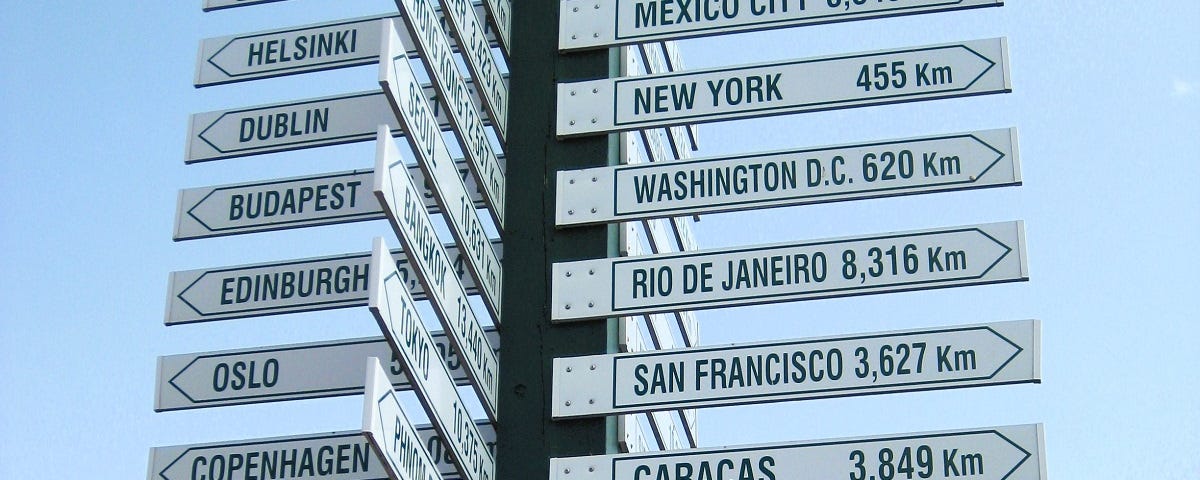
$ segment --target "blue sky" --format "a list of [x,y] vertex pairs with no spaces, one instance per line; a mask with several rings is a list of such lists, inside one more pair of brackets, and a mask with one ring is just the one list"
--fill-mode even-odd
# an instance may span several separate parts
[[[1200,475],[1199,383],[1193,369],[1200,334],[1191,305],[1200,264],[1195,251],[1200,235],[1200,45],[1195,36],[1200,4],[1180,1],[1128,3],[1015,2],[996,8],[743,34],[680,42],[689,69],[1007,36],[1014,93],[702,125],[700,155],[824,145],[1006,127],[1018,128],[1024,186],[705,216],[695,229],[701,247],[722,247],[1024,219],[1026,224],[1030,282],[705,311],[699,314],[703,343],[717,344],[1035,318],[1043,321],[1043,383],[711,409],[699,412],[702,444],[715,446],[1044,422],[1048,473],[1055,478],[1133,478],[1194,479]],[[152,408],[157,355],[379,335],[366,308],[168,327],[162,325],[167,275],[170,271],[366,251],[375,235],[395,240],[384,221],[176,243],[170,241],[176,194],[182,188],[370,167],[374,145],[357,144],[191,165],[182,163],[189,113],[378,88],[372,66],[195,90],[191,85],[198,43],[202,38],[395,11],[389,0],[300,0],[208,13],[193,2],[6,2],[0,35],[0,144],[5,145],[0,163],[0,373],[6,384],[0,391],[0,478],[137,478],[145,473],[149,447],[357,428],[362,399],[351,397],[154,414]]]

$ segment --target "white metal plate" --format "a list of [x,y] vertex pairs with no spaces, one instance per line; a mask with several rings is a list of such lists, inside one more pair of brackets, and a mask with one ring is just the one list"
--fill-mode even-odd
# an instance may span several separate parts
[[[551,459],[548,480],[640,480],[650,478],[676,478],[675,472],[692,472],[695,478],[836,479],[896,476],[897,463],[902,456],[910,458],[916,478],[945,479],[964,477],[982,480],[1044,480],[1046,476],[1044,435],[1041,424],[1033,424],[935,432],[913,433],[691,450],[681,452],[602,455]],[[879,461],[888,454],[893,458],[891,463]]]
[[[1018,321],[723,346],[599,355],[556,360],[553,381],[554,418],[593,416],[684,408],[709,407],[1023,383],[1040,383],[1040,322],[1032,320]],[[560,368],[559,360],[564,365],[607,365],[598,369]],[[589,396],[578,393],[586,387]]]
[[[395,389],[408,390],[410,386],[401,366],[382,336],[341,340],[162,356],[158,357],[154,411],[164,411],[272,402],[360,394],[364,387],[360,382],[362,363],[368,357],[392,359],[386,367]],[[431,333],[439,353],[459,385],[467,385],[469,380],[462,368],[462,364],[443,332],[437,331]],[[499,346],[499,334],[494,330],[488,330],[487,334],[492,345]]]
[[640,165],[623,165],[559,172],[556,194],[556,224],[562,226],[711,213],[991,187],[1021,185],[1015,128],[915,138],[868,142],[847,145],[788,150]]
[[802,2],[679,1],[611,0],[560,0],[559,49],[564,50],[590,49],[667,39],[678,39],[826,23],[947,11],[960,9],[1003,5],[1003,0],[919,0],[851,2],[838,0]]
[[511,28],[512,6],[511,0],[483,0],[488,11],[489,22],[499,34],[498,38],[501,42],[501,50],[505,52],[511,52]]
[[557,134],[562,137],[608,133],[636,129],[824,110],[1007,92],[1011,91],[1006,39],[995,38],[945,44],[814,58],[639,77],[560,83],[557,90]]
[[[399,30],[407,30],[422,53],[421,60],[447,111],[456,139],[469,162],[472,171],[483,187],[485,200],[491,208],[489,210],[498,227],[502,230],[505,193],[505,173],[485,127],[475,96],[469,93],[467,80],[458,69],[450,42],[439,22],[434,21],[436,14],[430,2],[412,0],[397,0],[406,28],[391,18],[382,21],[381,65],[379,71],[379,81],[394,108],[395,116],[405,122],[405,115],[412,117],[406,121],[422,117],[409,111],[399,112],[399,99],[408,95],[408,82],[417,83],[408,63],[406,44],[402,43]],[[493,109],[490,105],[499,90],[507,100],[507,86],[493,63],[485,76],[475,78],[473,85],[477,87],[478,99],[482,99],[502,140],[507,116],[507,109]],[[490,59],[491,51],[481,31],[478,37],[469,38],[469,50],[482,49]],[[446,19],[475,12],[465,0],[461,1]],[[437,101],[431,101],[423,105],[436,108]],[[424,148],[432,148],[428,141]]]
[[429,475],[437,470],[437,466],[425,448],[418,433],[402,408],[398,397],[389,384],[377,358],[370,358],[366,363],[366,392],[364,398],[362,433],[380,460],[388,476],[393,480],[429,480]]
[[[377,91],[363,92],[194,114],[190,118],[185,163],[192,163],[365,141],[373,139],[379,125],[389,125],[392,136],[400,136],[404,134],[385,99],[385,95]],[[452,127],[441,109],[436,109],[437,124],[441,130],[448,130]],[[437,94],[431,86],[424,86],[423,91],[426,98],[433,99]]]
[[[173,237],[176,241],[381,219],[385,216],[369,189],[373,182],[373,170],[366,169],[254,182],[184,189],[179,192],[174,233]],[[455,165],[471,193],[471,198],[477,208],[485,208],[479,189],[465,162],[458,160]],[[441,213],[418,165],[409,165],[409,174],[413,176],[415,183],[425,186],[425,203],[431,214]]]
[[465,290],[458,278],[457,267],[448,260],[451,258],[438,239],[430,217],[419,200],[419,193],[408,175],[395,145],[381,126],[377,140],[377,160],[376,171],[388,173],[376,175],[375,194],[384,208],[394,232],[399,237],[419,279],[424,286],[439,320],[454,346],[464,354],[466,369],[483,404],[493,419],[498,377],[498,360],[481,324],[470,304]]
[[[446,18],[454,37],[460,45],[466,46],[462,53],[462,57],[472,76],[477,83],[485,86],[482,97],[485,106],[493,119],[503,119],[496,122],[498,136],[505,140],[507,132],[508,105],[509,93],[501,78],[500,71],[485,33],[485,24],[470,5],[469,0],[442,0],[449,14]],[[431,27],[425,32],[430,35],[440,35],[450,41],[449,36],[440,27],[441,23],[427,22]],[[397,6],[408,4],[414,0],[397,0]],[[421,26],[409,23],[409,29],[420,29]],[[427,68],[432,68],[431,64],[427,62]]]
[[713,308],[1028,280],[1022,221],[1007,222],[897,233],[637,257],[554,263],[552,274],[552,321],[567,321],[688,309]]
[[[195,86],[200,87],[378,63],[382,18],[397,18],[397,15],[365,17],[210,38],[202,40],[197,60]],[[405,45],[413,45],[406,32],[400,32]],[[480,4],[475,6],[476,15],[485,15],[484,7]],[[492,47],[497,45],[495,36],[488,32],[487,37]],[[411,47],[407,53],[411,56],[419,56],[419,52]],[[442,13],[440,7],[435,9],[440,20]]]
[[[370,252],[216,268],[171,272],[169,284],[165,324],[170,325],[362,306],[367,305],[367,286]],[[398,249],[393,252],[398,255],[396,266],[407,280],[411,294],[418,300],[426,299],[424,288],[410,269],[407,257]],[[468,294],[478,294],[473,280],[461,268],[456,268]],[[461,252],[452,244],[446,244],[444,248],[456,267],[462,265]],[[492,248],[501,249],[499,240],[493,240]]]
[[[360,430],[276,437],[151,448],[150,473],[148,480],[193,480],[193,470],[210,478],[221,478],[222,470],[227,475],[223,478],[241,479],[260,478],[301,478],[315,476],[332,480],[387,480],[388,476],[379,460]],[[422,444],[436,464],[443,480],[458,479],[457,469],[450,461],[441,439],[430,424],[416,425],[416,431]],[[487,421],[477,421],[476,425],[490,447],[495,443],[495,428]]]
[[[460,249],[466,253],[466,266],[475,278],[485,304],[496,323],[501,323],[500,298],[503,282],[502,267],[495,253],[488,244],[488,236],[470,198],[467,187],[460,177],[443,137],[434,126],[436,120],[425,97],[420,94],[420,89],[391,21],[385,20],[385,59],[380,63],[379,80],[389,104],[405,129],[416,133],[405,137],[428,179],[447,225]],[[390,169],[400,169],[399,176],[407,177],[405,165],[397,160],[376,165],[377,176],[398,176]],[[392,145],[391,139],[381,130],[379,142]],[[502,225],[496,211],[489,209],[498,226]],[[389,171],[388,175],[379,175],[385,171]]]
[[[491,451],[480,433],[458,391],[449,369],[435,358],[436,346],[418,313],[399,272],[392,266],[394,262],[382,239],[376,237],[372,251],[372,268],[370,309],[389,344],[402,360],[418,398],[435,428],[448,443],[454,462],[463,478],[467,480],[490,480],[494,478],[495,461]],[[485,377],[472,379],[494,390],[499,371],[485,371]],[[491,419],[496,422],[494,398],[480,398]]]

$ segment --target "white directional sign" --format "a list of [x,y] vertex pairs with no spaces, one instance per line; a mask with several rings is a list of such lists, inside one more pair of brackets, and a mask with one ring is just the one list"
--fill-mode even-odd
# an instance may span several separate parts
[[[372,140],[379,125],[389,125],[393,136],[404,135],[381,92],[376,91],[363,92],[242,108],[193,114],[189,122],[189,134],[184,163],[193,163]],[[452,127],[435,100],[433,112],[441,129],[448,130]],[[437,94],[432,87],[425,86],[423,91],[426,98],[435,99]],[[475,95],[472,83],[470,92]],[[485,117],[484,124],[491,124]]]
[[[362,306],[367,305],[367,286],[370,252],[217,268],[172,272],[169,283],[165,324],[170,325]],[[464,271],[462,254],[452,243],[444,247],[468,294],[478,294],[474,281]],[[408,281],[411,294],[420,301],[426,298],[424,288],[412,273],[407,259],[400,250],[396,250],[398,268]],[[502,248],[497,240],[492,242],[493,248]]]
[[366,390],[364,402],[362,432],[378,457],[391,480],[442,480],[435,462],[424,447],[417,431],[401,407],[400,401],[396,393],[388,383],[378,358],[371,358],[366,363]]
[[622,258],[611,258],[553,264],[551,320],[564,321],[688,309],[711,308],[1018,281],[1028,280],[1022,221],[1010,222],[855,237]]
[[498,378],[498,360],[480,322],[470,305],[467,294],[449,260],[450,256],[438,240],[432,221],[421,203],[418,191],[407,174],[396,147],[381,127],[377,143],[377,171],[389,173],[376,175],[374,192],[387,213],[391,226],[403,244],[405,251],[429,297],[439,320],[457,350],[464,353],[466,368],[490,418],[494,418]]
[[277,2],[282,0],[204,0],[203,9],[205,11],[210,11],[228,8]]
[[[373,16],[288,28],[211,38],[203,40],[200,46],[194,85],[199,87],[378,63],[380,42],[380,19],[396,16]],[[411,40],[404,31],[400,33],[406,45],[412,45]],[[474,7],[477,15],[486,14],[481,4]],[[497,45],[494,37],[489,31],[487,36],[491,45]],[[409,56],[420,55],[415,49],[409,49]],[[436,8],[437,14],[442,15],[441,9]]]
[[[445,0],[448,23],[459,44],[465,46],[462,57],[477,84],[486,85],[482,98],[493,119],[505,119],[496,121],[499,138],[507,138],[508,89],[501,79],[500,71],[485,34],[484,24],[474,9],[469,8],[469,0]],[[408,4],[415,0],[397,0],[397,5]],[[438,34],[440,29],[426,29],[431,34]],[[411,21],[408,28],[413,28]]]
[[590,135],[643,128],[767,116],[812,111],[1007,92],[1011,91],[1006,40],[997,38],[947,44],[870,52],[629,78],[618,78],[559,84],[557,91],[557,135],[562,136]]
[[[378,238],[374,241],[372,265],[376,273],[372,274],[370,310],[394,351],[401,358],[417,396],[435,428],[447,442],[454,462],[464,480],[494,480],[495,460],[483,436],[476,427],[449,371],[437,358],[436,345],[415,308],[415,304],[398,272],[390,266],[394,263],[382,240]],[[489,392],[477,388],[490,418],[496,422],[494,398],[485,398],[486,393],[494,393],[499,371],[491,370],[486,378],[473,377],[473,381],[493,390]],[[378,385],[383,375],[381,371],[376,374]]]
[[1040,323],[1032,320],[986,324],[726,346],[560,358],[554,360],[553,407],[555,418],[604,415],[692,407],[705,407],[1006,384],[1040,382]]
[[1003,0],[864,0],[780,1],[754,0],[750,1],[728,0],[721,1],[605,0],[560,0],[559,46],[560,50],[580,50],[669,39],[677,39],[836,22],[1003,5]]
[[[435,126],[436,120],[418,84],[390,20],[385,20],[385,58],[380,65],[380,83],[391,108],[405,130],[416,133],[405,136],[430,184],[451,233],[466,255],[468,269],[475,278],[485,304],[497,323],[501,322],[500,293],[503,282],[501,263],[488,244],[488,236],[469,196],[469,191],[457,172],[444,139]],[[407,178],[405,165],[397,161],[376,164],[377,180],[395,175],[390,169],[398,167],[400,175]],[[497,210],[489,209],[498,226],[502,226]],[[392,145],[391,138],[384,134],[380,143]],[[378,152],[387,152],[382,146]]]
[[[261,403],[359,394],[364,390],[360,375],[363,361],[368,357],[392,358],[387,367],[394,389],[411,389],[402,366],[383,337],[352,339],[164,356],[158,358],[155,403],[155,411],[165,411]],[[469,380],[462,368],[462,362],[442,332],[432,332],[437,351],[460,385],[467,385]],[[499,336],[495,330],[487,330],[487,334],[492,345],[499,345]]]
[[[696,431],[695,409],[681,410],[676,412],[685,428],[683,434],[676,426],[670,412],[659,410],[652,411],[646,415],[657,442],[662,449],[675,449],[684,448],[682,438],[685,434],[690,447],[698,447],[698,435]],[[625,343],[625,352],[642,353],[653,351],[646,343],[637,322],[637,317],[625,317],[619,324],[619,336]],[[656,321],[646,317],[646,323],[653,336],[657,335],[670,339],[670,331],[665,329],[664,321]],[[660,349],[669,349],[675,347],[672,340],[656,346]],[[552,382],[554,392],[562,382],[556,380]],[[590,368],[590,364],[573,364],[573,368],[583,367]],[[566,401],[555,397],[554,402]],[[572,401],[582,398],[572,397]]]
[[[422,55],[421,59],[445,105],[457,140],[476,176],[484,188],[484,196],[497,227],[503,228],[505,173],[482,122],[480,111],[469,92],[467,81],[458,69],[448,38],[439,23],[434,21],[435,14],[431,4],[422,0],[396,0],[406,24]],[[405,46],[400,39],[396,21],[386,18],[381,25],[381,50],[380,81],[394,109],[399,97],[395,92],[407,93],[392,88],[408,88],[407,84],[397,86],[394,81],[416,82],[409,65]],[[504,138],[507,115],[507,86],[492,62],[485,76],[476,76],[474,84],[480,87],[481,96],[500,138]],[[478,55],[470,50],[481,49],[488,59],[492,58],[483,33],[479,30],[478,37],[468,37],[468,51],[463,54],[469,59]],[[451,14],[445,18],[452,20],[474,10],[465,3],[449,9]],[[410,112],[406,114],[396,111],[395,115],[403,123],[421,116]],[[499,107],[492,104],[499,92],[503,92],[505,103]],[[399,61],[406,65],[394,65]]]
[[[178,197],[174,237],[175,241],[372,220],[386,218],[370,190],[373,180],[373,170],[364,169],[274,180],[204,187],[181,190]],[[464,162],[458,159],[456,167],[471,193],[472,200],[477,208],[485,208],[478,187]],[[431,213],[441,213],[419,167],[410,164],[409,171],[417,183],[425,186],[425,204]]]
[[1021,181],[1015,128],[908,139],[749,154],[675,162],[617,166],[558,172],[556,199],[556,223],[561,226],[742,210],[989,187],[1019,185]]
[[[318,477],[328,480],[390,480],[361,431],[349,431],[151,448],[149,480],[250,479],[254,478],[286,480]],[[459,478],[441,439],[431,425],[417,425],[416,431],[424,447],[436,464],[444,480]],[[475,422],[488,445],[494,448],[495,432],[490,422]]]
[[1046,480],[1043,425],[1034,424],[936,432],[902,434],[666,452],[588,456],[551,459],[548,480],[605,480],[698,479],[816,479],[883,480],[904,478],[941,479],[969,478],[980,480]]

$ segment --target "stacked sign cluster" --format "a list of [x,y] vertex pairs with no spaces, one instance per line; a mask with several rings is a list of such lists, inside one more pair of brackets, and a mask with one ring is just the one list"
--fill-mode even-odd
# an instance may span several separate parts
[[[1035,319],[982,324],[650,352],[639,351],[555,359],[553,414],[559,419],[855,395],[1040,382],[1040,324]],[[654,316],[689,310],[1028,280],[1023,223],[1015,221],[755,246],[642,255],[634,245],[629,257],[555,263],[553,270],[552,321],[570,322],[636,315]],[[1021,184],[1015,129],[930,134],[919,138],[865,140],[857,143],[657,163],[630,162],[626,165],[558,172],[556,223],[561,227],[616,222],[649,222],[666,217]],[[557,133],[562,138],[755,117],[1010,92],[1007,40],[998,38],[710,69],[664,72],[558,84]],[[855,480],[947,478],[1045,479],[1042,426],[1037,424],[656,453],[631,453],[551,459],[549,477],[558,480],[849,478]],[[1003,5],[999,0],[927,1],[832,0],[815,2],[725,1],[560,0],[559,48],[565,52],[735,32]]]
[[[505,178],[502,146],[507,128],[507,82],[493,49],[508,52],[511,5],[507,0],[490,0],[480,5],[446,0],[439,8],[424,0],[396,1],[397,13],[208,39],[201,44],[195,84],[200,87],[377,63],[379,90],[192,115],[185,161],[189,163],[363,141],[376,142],[375,168],[181,190],[174,239],[184,240],[388,218],[404,249],[389,250],[383,239],[375,239],[373,250],[326,257],[175,272],[171,274],[166,321],[168,325],[339,308],[367,306],[383,332],[383,337],[165,356],[159,359],[155,409],[163,411],[365,393],[362,430],[155,448],[151,453],[149,478],[328,478],[355,479],[494,478],[495,431],[501,287],[500,242],[487,235],[488,224],[503,232]],[[395,397],[398,390],[415,391],[433,425],[412,426]],[[489,418],[475,421],[457,387],[470,384]],[[444,330],[430,333],[414,306],[419,301],[429,300]],[[206,0],[205,11],[281,0]],[[444,216],[454,241],[443,245],[434,229],[431,214]],[[419,161],[413,166],[403,163],[394,137],[403,137]],[[452,158],[442,131],[450,131],[466,158]],[[418,84],[410,58],[426,71],[431,84]],[[479,295],[487,311],[474,312],[467,296]],[[469,76],[458,70],[457,57],[468,66]]]

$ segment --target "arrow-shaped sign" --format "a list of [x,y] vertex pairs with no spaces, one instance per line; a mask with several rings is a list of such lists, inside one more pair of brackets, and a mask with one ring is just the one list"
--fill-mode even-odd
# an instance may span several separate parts
[[438,240],[432,221],[419,199],[420,194],[407,174],[395,145],[381,126],[377,140],[377,173],[373,189],[385,211],[394,232],[400,238],[413,269],[424,286],[438,318],[458,352],[464,352],[466,369],[490,417],[495,418],[495,400],[497,396],[498,360],[468,299],[466,291],[449,261],[451,257]]
[[[178,198],[174,237],[175,241],[372,220],[385,218],[382,210],[370,190],[373,180],[373,171],[368,169],[263,181],[194,188],[181,190]],[[477,208],[485,208],[478,186],[470,175],[467,165],[461,160],[456,160],[456,167],[471,193],[471,198]],[[441,213],[419,166],[409,165],[409,172],[417,182],[425,187],[425,205],[431,213]]]
[[[378,63],[380,42],[381,18],[397,18],[393,15],[356,18],[296,27],[209,38],[201,41],[195,78],[195,86],[200,87]],[[493,47],[498,44],[489,30],[486,37]],[[483,5],[475,5],[476,15],[486,14]],[[404,32],[400,32],[407,46],[413,44]],[[419,56],[419,52],[414,48],[408,50],[409,56]],[[440,20],[442,13],[439,5],[434,9]],[[457,44],[451,47],[457,51]]]
[[625,78],[618,78],[559,84],[557,91],[557,132],[559,136],[579,136],[689,123],[699,123],[823,110],[1007,92],[1011,91],[1005,39],[997,38],[947,44],[686,72]]
[[669,39],[679,39],[846,21],[929,13],[1003,5],[1003,0],[919,0],[889,1],[834,0],[804,2],[782,1],[729,2],[689,1],[671,2],[636,0],[560,0],[559,46],[560,50],[581,50]]
[[[436,348],[434,341],[419,315],[399,273],[392,266],[394,262],[380,237],[374,240],[372,264],[376,273],[372,276],[370,309],[388,342],[410,374],[410,380],[425,411],[437,431],[446,439],[459,472],[465,480],[490,480],[494,478],[495,460],[482,435],[473,422],[448,368],[435,358]],[[483,377],[472,377],[473,383],[478,383],[477,391],[491,420],[496,421],[494,397],[486,398],[487,393],[495,393],[499,370],[488,370]],[[384,377],[381,368],[376,366],[376,388],[383,387],[391,392],[390,385],[380,381]]]
[[[485,34],[484,24],[470,5],[469,0],[445,0],[448,24],[458,44],[466,47],[462,53],[462,57],[476,83],[483,86],[481,98],[485,107],[495,121],[498,135],[502,141],[507,138],[508,90],[501,77],[499,68]],[[402,13],[406,13],[419,21],[406,21],[407,28],[417,41],[418,47],[427,53],[429,59],[425,63],[427,70],[454,69],[454,77],[461,78],[455,62],[451,61],[449,45],[451,39],[439,23],[424,21],[432,10],[431,2],[417,0],[395,0],[396,5]],[[457,88],[456,82],[440,83],[436,79],[434,83],[446,88]],[[441,75],[435,72],[434,77]]]
[[1040,383],[1040,323],[1032,320],[940,328],[714,347],[693,348],[652,352],[635,352],[554,359],[553,403],[554,418],[603,415],[671,409],[705,407],[1022,383]]
[[689,309],[711,308],[1018,281],[1028,280],[1022,221],[856,237],[623,258],[611,258],[553,264],[552,321],[565,321]]
[[[487,244],[487,235],[477,212],[471,203],[467,187],[458,174],[443,137],[435,128],[436,120],[425,97],[421,94],[415,75],[401,45],[392,21],[385,20],[385,57],[380,64],[379,81],[394,114],[406,131],[417,133],[405,137],[429,183],[448,227],[456,242],[467,255],[465,263],[475,279],[484,302],[496,323],[501,323],[500,294],[503,283],[502,269],[498,258]],[[403,176],[409,183],[404,163],[398,161],[398,152],[387,161],[376,165],[377,182],[390,176]],[[378,142],[395,150],[394,144],[385,133]],[[489,209],[498,227],[502,225],[502,220],[494,209]],[[390,151],[380,146],[381,155]],[[390,171],[399,167],[399,175]]]
[[548,480],[624,480],[697,478],[796,479],[820,479],[881,480],[913,477],[924,479],[953,479],[962,477],[983,480],[1045,480],[1044,434],[1040,424],[962,430],[890,435],[667,452],[587,456],[551,459]]
[[[158,358],[155,403],[155,411],[166,411],[306,399],[358,394],[364,390],[360,375],[363,361],[368,357],[392,358],[387,367],[394,388],[405,390],[411,388],[402,366],[392,355],[390,347],[382,336],[342,340],[164,356]],[[462,364],[443,332],[432,332],[439,354],[460,385],[467,385],[469,380],[462,370]],[[487,334],[492,345],[499,345],[499,336],[495,330],[487,330]]]
[[[370,252],[217,268],[172,272],[170,276],[165,324],[170,325],[364,306],[368,303],[367,280],[369,273]],[[478,294],[473,281],[463,268],[463,259],[455,244],[444,245],[467,294]],[[425,290],[412,273],[406,257],[397,249],[397,267],[407,279],[411,294],[418,299],[426,299]],[[501,249],[500,241],[493,240],[492,248]]]
[[434,461],[422,443],[421,438],[401,407],[398,396],[388,383],[378,358],[370,358],[366,365],[366,390],[364,401],[362,433],[377,455],[391,480],[443,480]]
[[759,153],[652,164],[627,165],[558,172],[556,196],[556,222],[559,226],[634,220],[670,216],[689,215],[980,188],[1019,185],[1021,181],[1015,128],[827,147]]
[[[457,140],[484,192],[485,200],[490,207],[489,212],[499,229],[503,229],[505,174],[481,119],[480,110],[470,94],[466,79],[459,70],[450,46],[450,40],[439,23],[432,21],[435,15],[431,3],[421,0],[397,0],[404,22],[422,54],[421,59],[447,110]],[[507,114],[507,86],[496,67],[482,30],[477,30],[463,42],[469,47],[463,56],[469,64],[487,62],[481,71],[472,70],[480,95],[501,140],[505,139]],[[405,47],[396,28],[397,22],[388,18],[382,22],[380,81],[394,109],[398,109],[397,95],[407,96],[410,92],[393,90],[397,88],[409,89],[408,85],[395,85],[395,81],[416,81],[411,72]],[[474,20],[474,12],[465,1],[458,5],[451,5],[446,19],[453,21],[468,15]],[[394,110],[396,116],[404,126],[423,115]],[[393,65],[402,60],[406,65]]]
[[[373,139],[378,125],[388,125],[393,136],[400,136],[404,134],[383,96],[378,90],[356,93],[194,114],[190,118],[185,163],[193,163],[365,141]],[[423,94],[429,99],[440,130],[449,130],[451,126],[436,100],[437,93],[429,86],[423,86]],[[490,120],[483,118],[484,124],[489,126]],[[475,95],[472,83],[471,92]]]
[[[253,439],[151,448],[149,480],[194,480],[198,478],[252,479],[296,479],[314,477],[330,480],[390,480],[377,455],[373,454],[362,431],[350,431]],[[460,478],[441,439],[431,425],[419,425],[414,429],[445,480]],[[489,447],[494,448],[495,432],[490,422],[477,420],[476,424]]]

